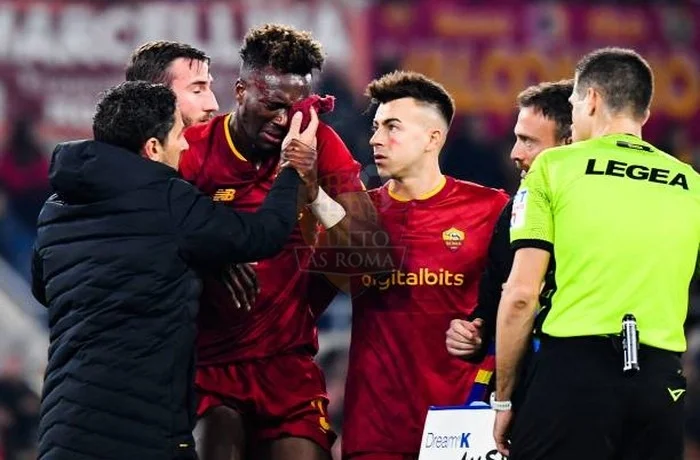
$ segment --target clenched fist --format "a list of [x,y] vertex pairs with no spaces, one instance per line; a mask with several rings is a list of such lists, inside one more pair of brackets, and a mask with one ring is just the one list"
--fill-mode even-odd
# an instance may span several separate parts
[[446,346],[449,354],[458,357],[468,357],[476,353],[480,350],[482,341],[482,331],[483,321],[480,317],[472,321],[458,319],[453,319],[450,324],[449,328],[446,332]]

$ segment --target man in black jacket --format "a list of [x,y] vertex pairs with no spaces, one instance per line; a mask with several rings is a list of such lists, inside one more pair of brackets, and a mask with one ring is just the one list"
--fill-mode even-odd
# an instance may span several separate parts
[[[512,207],[512,198],[505,207],[494,230],[489,248],[487,263],[480,284],[478,305],[468,320],[462,319],[453,319],[446,334],[446,348],[451,355],[471,360],[480,360],[487,353],[495,335],[497,311],[503,285],[507,279],[513,264],[514,253],[510,247],[510,222]],[[571,105],[568,100],[572,92],[573,81],[561,81],[559,82],[547,82],[527,88],[518,95],[517,102],[519,109],[518,117],[514,130],[516,140],[510,156],[524,176],[536,157],[545,149],[571,143]]]
[[49,309],[50,347],[42,399],[38,458],[49,460],[125,459],[164,460],[196,458],[192,433],[195,419],[193,386],[195,325],[201,284],[195,272],[220,269],[225,264],[268,258],[280,251],[296,223],[299,177],[315,169],[315,139],[316,119],[300,134],[300,117],[294,117],[285,146],[281,171],[263,206],[254,214],[239,213],[215,203],[179,177],[176,169],[180,154],[188,147],[182,133],[184,125],[173,92],[164,86],[143,82],[126,82],[108,91],[97,107],[93,123],[94,140],[60,144],[54,151],[49,176],[55,194],[45,203],[38,220],[38,233],[33,262],[33,294]]

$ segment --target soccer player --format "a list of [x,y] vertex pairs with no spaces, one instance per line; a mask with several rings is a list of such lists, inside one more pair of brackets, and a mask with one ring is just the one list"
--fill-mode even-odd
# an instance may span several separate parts
[[209,122],[220,108],[211,87],[213,79],[210,73],[210,58],[203,51],[183,43],[167,41],[154,41],[143,44],[132,53],[125,72],[127,81],[142,80],[166,85],[176,94],[178,106],[182,114],[185,126]]
[[479,370],[475,365],[450,357],[444,347],[444,332],[453,318],[468,315],[476,305],[479,278],[487,256],[488,240],[508,197],[501,191],[447,177],[440,172],[438,159],[455,112],[453,99],[441,85],[417,73],[396,71],[368,84],[367,94],[378,105],[374,118],[374,133],[371,140],[378,172],[389,180],[383,187],[370,191],[381,225],[389,236],[391,247],[402,256],[403,266],[388,276],[362,275],[358,293],[353,292],[353,322],[345,400],[342,450],[344,458],[363,460],[396,459],[417,459],[419,451],[423,425],[429,406],[464,404]]
[[[316,318],[310,307],[313,294],[309,287],[313,275],[306,271],[312,253],[296,249],[308,247],[314,236],[304,238],[299,227],[293,234],[283,252],[274,258],[257,264],[255,270],[261,290],[251,311],[233,308],[228,291],[215,275],[206,277],[199,321],[197,388],[199,394],[197,440],[200,459],[207,460],[250,458],[263,459],[327,459],[335,436],[329,424],[326,411],[328,402],[324,378],[313,358],[317,350]],[[240,52],[242,63],[239,77],[235,84],[237,107],[234,112],[216,117],[209,123],[192,127],[186,134],[191,148],[182,157],[180,168],[182,176],[216,200],[242,210],[257,209],[268,192],[279,163],[281,143],[287,129],[291,109],[307,102],[311,94],[312,72],[321,69],[324,59],[320,45],[308,33],[278,25],[265,25],[248,32]],[[346,235],[354,217],[374,209],[359,179],[359,166],[338,136],[329,126],[320,122],[317,132],[317,176],[303,176],[309,205],[300,218],[300,225],[313,229],[317,218],[329,234]],[[309,147],[298,143],[295,148],[303,151]]]
[[[133,52],[126,67],[125,76],[127,81],[142,80],[166,85],[175,93],[185,126],[206,123],[214,117],[219,108],[212,86],[213,78],[210,71],[210,58],[206,53],[185,43],[161,40],[144,43]],[[232,295],[232,300],[240,308],[250,309],[254,303],[257,292],[257,281],[251,264],[235,264],[228,268],[229,276],[222,276],[222,281],[226,283]]]
[[[514,130],[516,140],[511,151],[510,157],[524,176],[534,160],[544,149],[571,143],[571,105],[569,101],[574,82],[569,81],[545,82],[527,88],[516,97],[519,111]],[[469,320],[453,319],[446,334],[446,344],[448,352],[453,355],[471,359],[483,356],[483,352],[487,351],[495,333],[497,309],[503,283],[505,283],[512,267],[514,253],[510,246],[510,222],[512,207],[512,198],[501,215],[494,231],[489,248],[488,258],[479,290],[479,303]]]
[[[687,315],[689,285],[697,265],[700,242],[700,177],[692,168],[642,140],[642,127],[648,119],[653,90],[653,74],[648,62],[633,50],[606,47],[587,54],[577,63],[572,101],[572,145],[548,149],[535,159],[514,199],[510,236],[516,255],[499,305],[496,334],[496,391],[492,406],[497,412],[493,435],[499,450],[514,460],[543,459],[683,459],[683,415],[685,383],[679,356],[687,347],[683,327]],[[521,408],[514,414],[510,400],[517,378],[520,361],[532,329],[538,299],[549,263],[556,256],[555,289],[549,308],[539,313],[541,345]]]

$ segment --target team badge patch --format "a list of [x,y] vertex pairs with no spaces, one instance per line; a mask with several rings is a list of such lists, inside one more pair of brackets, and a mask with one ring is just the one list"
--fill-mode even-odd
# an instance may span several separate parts
[[442,232],[442,238],[447,248],[451,251],[457,251],[462,245],[465,239],[465,235],[464,232],[454,227],[452,227]]
[[521,227],[525,224],[525,219],[527,199],[528,192],[527,189],[520,189],[516,194],[513,199],[513,204],[510,225],[511,229],[516,229]]

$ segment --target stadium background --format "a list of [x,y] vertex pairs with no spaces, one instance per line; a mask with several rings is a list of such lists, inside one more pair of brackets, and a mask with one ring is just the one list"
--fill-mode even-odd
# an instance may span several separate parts
[[[508,158],[515,116],[514,99],[518,91],[536,81],[569,78],[578,56],[596,47],[610,45],[633,47],[648,57],[654,67],[657,89],[645,137],[698,169],[700,157],[700,101],[700,1],[637,1],[591,2],[581,5],[504,0],[427,0],[373,1],[364,0],[166,1],[0,1],[0,460],[34,458],[32,448],[42,374],[48,342],[45,311],[32,300],[28,287],[29,255],[37,212],[49,192],[46,177],[47,160],[56,141],[90,136],[91,116],[98,93],[123,78],[123,66],[133,48],[150,39],[171,39],[190,43],[208,52],[213,58],[214,89],[223,112],[232,108],[232,86],[240,60],[236,52],[247,28],[266,22],[282,22],[314,32],[328,54],[326,67],[316,82],[318,92],[337,96],[336,110],[325,119],[339,132],[363,167],[363,180],[370,186],[379,184],[368,144],[370,120],[362,88],[373,77],[397,68],[419,70],[443,82],[456,98],[458,115],[441,160],[446,174],[514,192],[519,178]],[[334,426],[340,426],[350,319],[349,299],[339,295],[321,320],[321,365],[326,369]],[[700,459],[700,303],[698,282],[694,286],[688,330],[690,350],[686,357],[688,378],[688,459]]]

